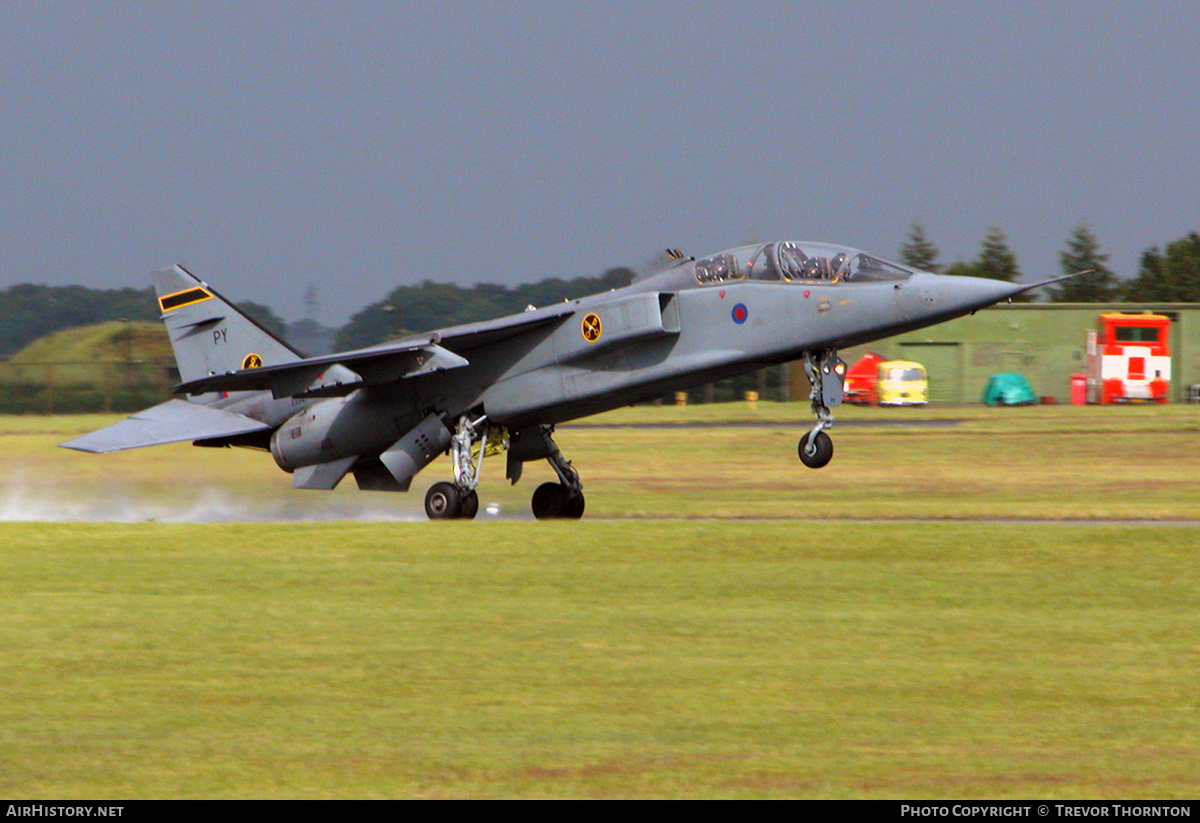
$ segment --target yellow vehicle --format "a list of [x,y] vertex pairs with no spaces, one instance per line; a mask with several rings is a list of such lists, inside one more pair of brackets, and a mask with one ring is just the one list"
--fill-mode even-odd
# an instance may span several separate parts
[[877,397],[879,405],[922,405],[927,402],[928,392],[928,382],[925,367],[918,363],[910,361],[895,360],[878,363]]

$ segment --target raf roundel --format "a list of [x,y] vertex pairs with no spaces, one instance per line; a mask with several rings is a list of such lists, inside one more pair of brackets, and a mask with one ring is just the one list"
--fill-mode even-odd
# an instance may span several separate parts
[[732,320],[739,325],[744,324],[748,318],[748,310],[744,303],[738,303],[732,308],[731,313]]

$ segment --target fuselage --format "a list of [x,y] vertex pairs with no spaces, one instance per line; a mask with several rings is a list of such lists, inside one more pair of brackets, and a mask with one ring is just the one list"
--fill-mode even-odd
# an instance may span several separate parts
[[[470,365],[413,379],[396,386],[362,389],[346,397],[317,401],[298,416],[323,433],[308,444],[302,459],[328,459],[331,454],[379,453],[431,412],[452,420],[463,414],[480,414],[510,429],[562,422],[611,409],[680,389],[800,358],[805,352],[832,350],[868,342],[963,315],[1021,290],[1011,283],[919,272],[848,249],[820,244],[791,243],[741,247],[700,261],[682,260],[666,270],[619,289],[570,301],[570,312],[553,321],[509,337],[499,343],[460,351]],[[431,339],[455,337],[455,328],[429,333]],[[276,437],[286,437],[287,423]]]

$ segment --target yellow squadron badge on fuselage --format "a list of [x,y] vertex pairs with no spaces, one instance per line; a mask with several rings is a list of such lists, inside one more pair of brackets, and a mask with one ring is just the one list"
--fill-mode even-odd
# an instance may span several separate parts
[[602,332],[602,325],[600,317],[594,313],[589,313],[583,319],[581,325],[581,332],[584,339],[590,343],[594,343],[600,339]]

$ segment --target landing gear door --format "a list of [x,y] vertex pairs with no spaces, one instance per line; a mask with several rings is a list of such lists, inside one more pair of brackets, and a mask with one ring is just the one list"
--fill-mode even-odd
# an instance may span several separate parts
[[824,404],[827,408],[834,408],[842,404],[846,365],[836,354],[821,360],[821,379]]

